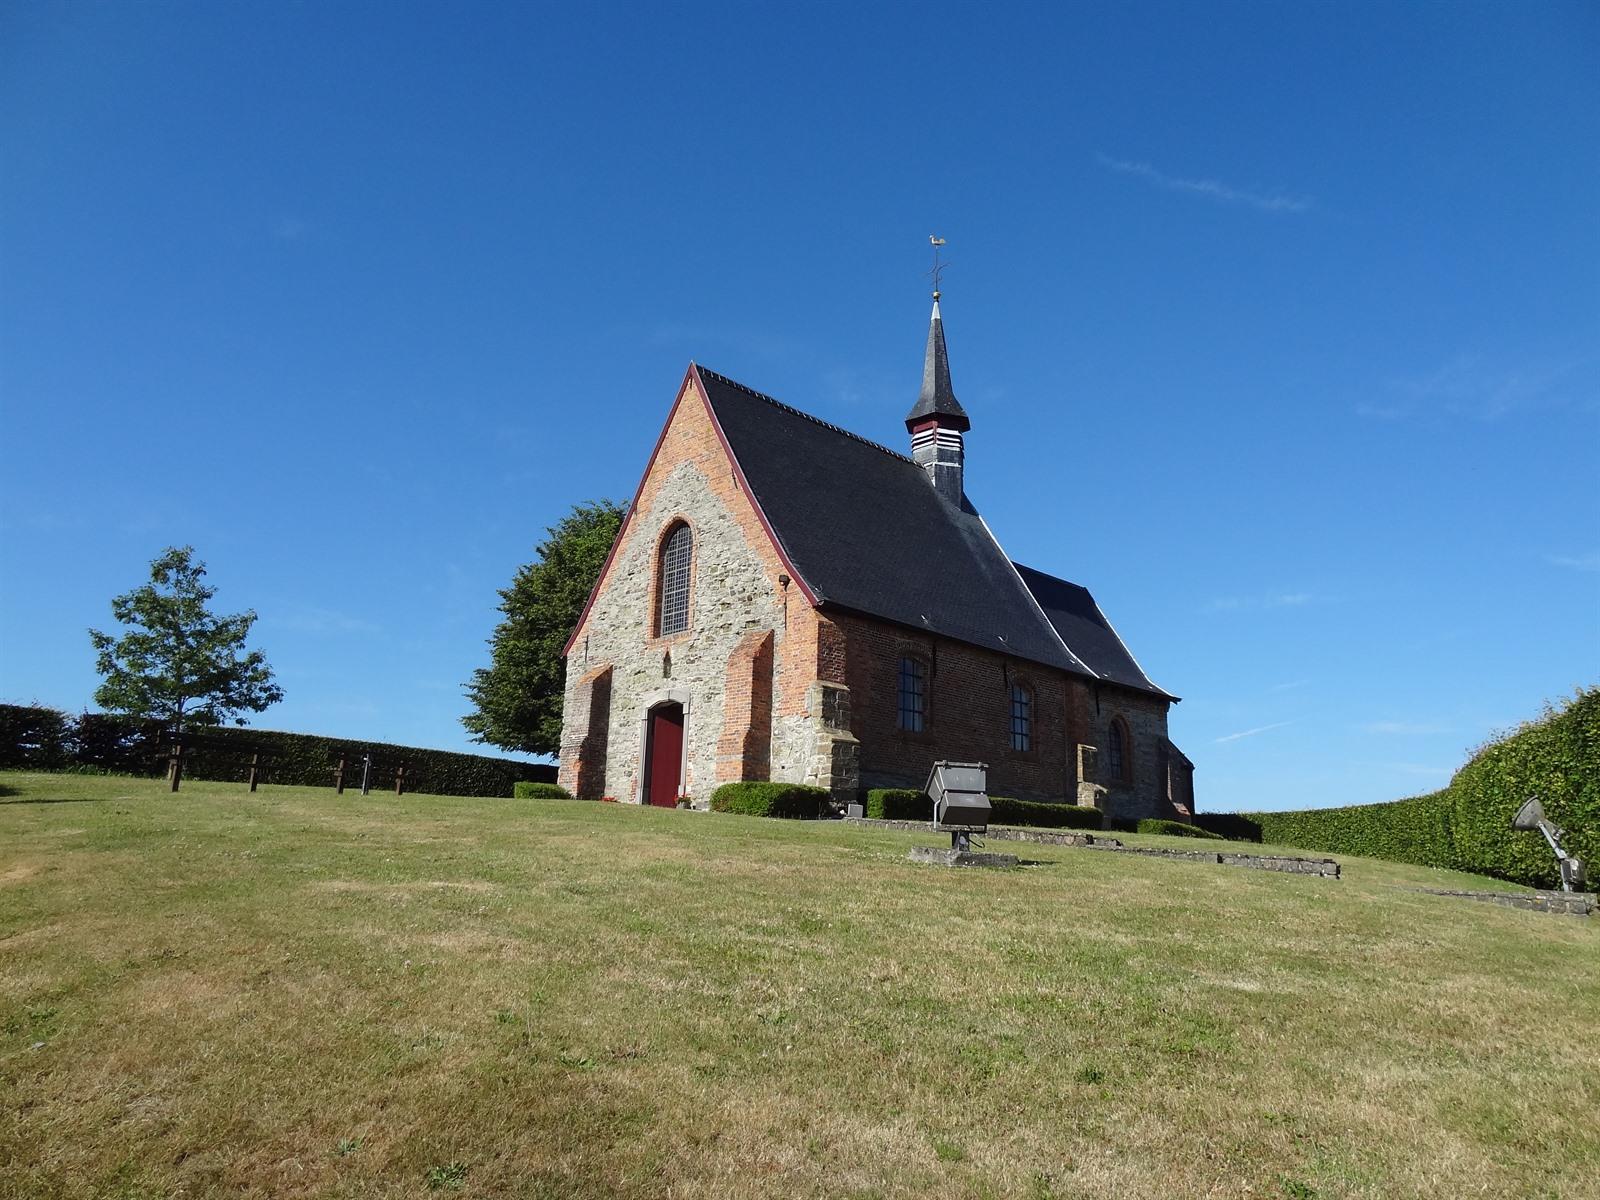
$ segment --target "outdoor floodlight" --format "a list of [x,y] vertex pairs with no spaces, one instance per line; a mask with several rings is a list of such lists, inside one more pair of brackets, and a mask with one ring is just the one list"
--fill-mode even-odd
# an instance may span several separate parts
[[1583,891],[1585,884],[1585,870],[1582,860],[1566,853],[1559,843],[1563,831],[1546,818],[1540,799],[1532,795],[1521,807],[1512,820],[1512,829],[1519,831],[1540,831],[1556,855],[1562,891]]

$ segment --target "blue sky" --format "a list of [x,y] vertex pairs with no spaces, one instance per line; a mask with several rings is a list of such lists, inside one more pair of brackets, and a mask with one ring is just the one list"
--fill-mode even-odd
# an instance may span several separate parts
[[1387,799],[1439,786],[1474,745],[1600,673],[1600,11],[1586,4],[910,6],[539,6],[531,4],[42,4],[19,0],[0,11],[0,698],[83,708],[97,683],[87,636],[166,544],[192,543],[209,565],[221,609],[258,611],[257,635],[289,697],[258,725],[464,749],[462,682],[484,661],[499,589],[574,501],[630,495],[690,358],[869,437],[902,448],[926,331],[928,234],[949,238],[944,310],[956,391],[970,413],[967,489],[1014,558],[1088,585],[1152,677],[1178,695],[1172,734],[1195,760],[1201,808],[1290,807]]

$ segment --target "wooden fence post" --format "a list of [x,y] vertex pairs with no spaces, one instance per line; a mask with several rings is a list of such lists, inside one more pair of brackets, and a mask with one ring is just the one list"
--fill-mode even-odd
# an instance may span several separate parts
[[406,768],[405,763],[401,762],[397,767],[396,771],[395,786],[395,794],[399,796],[404,794],[404,784]]
[[177,736],[173,741],[169,759],[169,790],[174,793],[178,792],[181,780],[184,748],[182,738]]
[[335,772],[335,778],[336,794],[342,796],[345,784],[345,778],[346,760],[340,756]]
[[260,754],[258,752],[252,754],[249,772],[249,790],[252,794],[256,792],[259,778],[260,764]]

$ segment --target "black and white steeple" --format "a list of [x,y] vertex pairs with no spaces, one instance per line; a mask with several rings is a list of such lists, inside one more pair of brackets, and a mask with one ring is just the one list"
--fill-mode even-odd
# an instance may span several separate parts
[[926,473],[940,497],[959,508],[963,498],[964,449],[963,435],[970,427],[970,420],[953,392],[939,302],[941,293],[935,289],[926,350],[922,386],[918,401],[905,420],[912,437],[912,458]]

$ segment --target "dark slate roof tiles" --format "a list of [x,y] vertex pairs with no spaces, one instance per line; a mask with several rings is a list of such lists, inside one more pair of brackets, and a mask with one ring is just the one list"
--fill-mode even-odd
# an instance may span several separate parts
[[[753,494],[790,562],[820,603],[874,616],[1076,673],[1101,676],[1144,690],[1158,691],[1143,676],[1084,590],[1078,588],[1099,623],[1082,619],[1082,600],[1061,610],[1079,616],[1093,653],[1060,636],[1048,606],[1036,598],[968,501],[958,509],[940,498],[916,463],[892,450],[822,421],[702,367],[696,368],[716,419]],[[1092,653],[1111,665],[1114,675],[1101,671]]]

